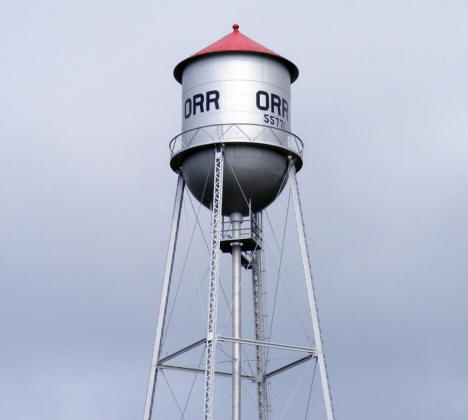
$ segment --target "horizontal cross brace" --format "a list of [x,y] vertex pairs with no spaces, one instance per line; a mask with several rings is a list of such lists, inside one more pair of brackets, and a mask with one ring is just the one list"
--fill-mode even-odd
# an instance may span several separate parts
[[[167,369],[176,370],[194,373],[205,373],[205,369],[194,368],[181,366],[169,365],[168,365],[163,364],[158,366],[159,369]],[[215,372],[216,375],[228,377],[232,376],[232,374],[228,372],[216,371]],[[253,381],[256,379],[252,376],[246,375],[241,375],[241,378],[246,379]]]
[[253,345],[273,348],[280,349],[298,351],[310,353],[315,356],[317,351],[313,348],[275,343],[259,341],[243,339],[237,339],[229,337],[218,337],[218,341],[232,342],[244,344],[249,345]]
[[[263,376],[263,380],[266,380],[274,376],[292,368],[305,362],[316,356],[311,354],[288,364],[272,371],[268,373]],[[173,365],[160,364],[158,367],[160,369],[167,369],[193,373],[203,373],[206,371],[203,369]],[[217,371],[214,373],[219,376],[229,377],[233,375],[229,372]],[[255,377],[247,375],[241,375],[241,378],[249,380],[256,382],[258,381]]]
[[197,347],[205,343],[206,343],[206,338],[204,338],[200,340],[187,346],[163,358],[159,360],[157,364],[158,366],[180,355]]
[[290,363],[272,371],[267,373],[263,376],[263,380],[266,380],[274,376],[292,368],[305,362],[316,356],[313,354],[309,354],[309,355]]

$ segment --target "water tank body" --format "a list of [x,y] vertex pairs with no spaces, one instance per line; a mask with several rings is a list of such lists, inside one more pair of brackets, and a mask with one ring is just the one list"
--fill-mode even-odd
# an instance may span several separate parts
[[170,162],[173,169],[182,173],[189,189],[196,198],[209,208],[212,199],[214,152],[216,145],[223,145],[225,154],[224,175],[223,214],[228,215],[237,211],[247,216],[250,210],[255,212],[264,209],[278,196],[287,180],[288,157],[293,157],[298,170],[302,164],[301,153],[302,145],[296,148],[292,142],[298,143],[298,138],[291,134],[291,108],[290,85],[297,78],[298,72],[294,64],[246,37],[238,31],[238,26],[234,24],[234,32],[177,65],[173,74],[182,85],[182,134],[174,138],[179,144]]
[[234,122],[265,124],[264,114],[271,114],[275,119],[275,126],[290,131],[290,73],[284,65],[269,57],[239,52],[234,52],[217,55],[209,55],[189,63],[184,70],[182,80],[182,131],[202,126],[213,124],[228,124]]

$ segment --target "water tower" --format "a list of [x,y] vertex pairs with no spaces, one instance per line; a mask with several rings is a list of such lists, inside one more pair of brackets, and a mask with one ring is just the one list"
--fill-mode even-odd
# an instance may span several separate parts
[[[241,384],[244,379],[254,380],[257,385],[257,411],[259,420],[269,419],[268,411],[266,379],[311,359],[316,359],[320,374],[325,411],[327,420],[334,419],[324,355],[296,174],[302,167],[303,142],[291,130],[291,108],[290,87],[300,74],[293,63],[243,35],[235,24],[232,33],[179,63],[174,70],[174,77],[182,86],[182,132],[170,142],[171,167],[178,175],[165,271],[144,415],[144,420],[151,420],[156,385],[159,371],[169,367],[168,361],[199,346],[205,345],[204,392],[200,405],[204,420],[213,420],[215,364],[217,343],[224,342],[232,343],[232,369],[229,375],[232,380],[232,420],[241,420]],[[265,337],[262,280],[262,258],[263,234],[262,213],[279,195],[287,183],[290,185],[300,248],[315,346],[303,347],[292,344],[271,342]],[[165,330],[168,299],[171,288],[174,258],[185,186],[195,198],[211,211],[211,228],[206,337],[163,358],[161,354],[161,344]],[[217,329],[220,252],[232,255],[232,337],[220,336]],[[250,271],[252,279],[255,332],[255,339],[246,339],[242,334],[240,277],[242,270]],[[272,373],[267,371],[267,348],[276,348],[302,352],[306,355]],[[255,346],[256,374],[251,378],[243,378],[241,349],[243,345]],[[186,372],[196,369],[172,366]]]

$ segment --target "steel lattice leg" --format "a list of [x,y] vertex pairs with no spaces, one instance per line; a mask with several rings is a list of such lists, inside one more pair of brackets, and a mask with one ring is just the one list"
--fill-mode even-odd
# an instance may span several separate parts
[[305,277],[310,310],[311,314],[314,337],[321,380],[324,401],[326,410],[327,420],[334,420],[334,415],[326,364],[323,349],[319,319],[311,270],[310,258],[307,243],[303,215],[299,193],[295,166],[291,162],[289,170],[289,180],[291,188],[298,234]]
[[185,184],[182,175],[179,175],[177,185],[175,200],[173,210],[168,250],[162,290],[154,346],[146,399],[144,414],[144,420],[150,420],[151,418],[158,371],[158,361],[160,356],[162,340],[164,332],[168,299],[171,284],[174,258],[175,254],[183,197]]
[[[252,278],[253,294],[254,312],[255,334],[255,339],[261,342],[265,341],[264,324],[263,285],[262,256],[262,249],[256,249],[252,254]],[[265,346],[256,346],[256,374],[258,382],[257,385],[257,407],[259,420],[268,420],[268,415],[267,383],[264,377],[266,371]],[[262,213],[251,214],[254,219],[254,224],[261,237],[260,242],[263,238]]]
[[222,219],[223,176],[224,168],[224,155],[221,147],[217,147],[215,154],[214,179],[212,213],[212,229],[211,238],[209,295],[208,308],[207,333],[206,352],[205,384],[204,405],[204,420],[213,420],[213,415],[214,380],[215,374],[215,354],[217,341],[216,332],[218,301],[219,268],[220,246],[220,242]]

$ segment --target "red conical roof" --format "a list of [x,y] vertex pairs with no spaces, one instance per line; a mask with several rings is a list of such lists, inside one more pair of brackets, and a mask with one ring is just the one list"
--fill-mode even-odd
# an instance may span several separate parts
[[295,64],[272,51],[261,45],[239,32],[239,25],[235,24],[233,27],[233,32],[229,34],[212,44],[184,60],[177,65],[174,70],[174,77],[180,84],[182,81],[182,74],[185,67],[191,62],[202,56],[213,54],[217,54],[231,52],[243,52],[252,53],[270,56],[285,65],[289,70],[291,77],[291,84],[298,78],[299,71]]

